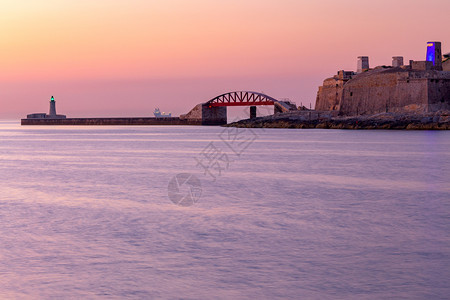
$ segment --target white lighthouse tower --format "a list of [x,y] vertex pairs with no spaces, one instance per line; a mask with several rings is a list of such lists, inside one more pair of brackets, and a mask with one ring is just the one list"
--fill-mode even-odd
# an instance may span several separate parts
[[55,118],[57,116],[56,112],[56,108],[55,101],[53,96],[51,96],[50,105],[49,117],[51,118]]
[[29,114],[27,115],[27,119],[49,119],[47,118],[54,119],[64,119],[67,117],[64,115],[58,115],[56,112],[56,104],[55,100],[53,96],[51,96],[49,114],[43,113],[37,113]]

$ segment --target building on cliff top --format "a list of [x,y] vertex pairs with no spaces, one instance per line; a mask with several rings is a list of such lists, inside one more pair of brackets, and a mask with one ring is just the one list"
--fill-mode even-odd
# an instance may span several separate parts
[[384,112],[414,112],[418,113],[431,112],[442,110],[450,110],[450,61],[449,54],[441,55],[441,42],[427,42],[426,61],[409,61],[408,65],[403,65],[403,57],[395,55],[392,59],[392,66],[380,66],[370,69],[368,56],[358,56],[357,72],[340,70],[335,76],[325,79],[317,94],[315,109],[323,111],[338,111],[340,115],[350,115],[373,114]]

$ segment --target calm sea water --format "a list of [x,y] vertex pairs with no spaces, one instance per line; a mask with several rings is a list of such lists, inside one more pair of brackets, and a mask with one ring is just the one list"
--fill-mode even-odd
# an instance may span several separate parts
[[[151,298],[188,299],[264,299],[285,298],[308,299],[448,299],[450,290],[450,132],[422,131],[365,131],[261,129],[241,130],[211,127],[22,127],[15,122],[3,121],[0,127],[0,298],[66,298],[147,299]],[[195,205],[186,207],[175,205],[168,197],[168,183],[180,172],[196,178],[201,182],[193,196]],[[192,187],[179,181],[179,195],[191,195]]]

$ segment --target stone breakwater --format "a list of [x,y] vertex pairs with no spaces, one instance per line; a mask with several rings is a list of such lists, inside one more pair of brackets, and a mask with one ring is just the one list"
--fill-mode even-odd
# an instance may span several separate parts
[[284,113],[252,119],[243,120],[225,125],[229,127],[254,128],[310,128],[333,129],[391,129],[422,130],[450,130],[450,111],[441,111],[433,113],[414,114],[394,113],[381,113],[372,115],[350,116],[338,116],[336,112],[324,111],[296,111],[294,112]]
[[177,117],[167,118],[132,117],[130,118],[75,118],[55,119],[49,118],[33,119],[33,118],[21,120],[21,125],[69,125],[82,126],[89,125],[93,126],[114,125],[118,126],[131,125],[131,126],[138,125],[202,125],[202,122],[197,120],[183,120]]

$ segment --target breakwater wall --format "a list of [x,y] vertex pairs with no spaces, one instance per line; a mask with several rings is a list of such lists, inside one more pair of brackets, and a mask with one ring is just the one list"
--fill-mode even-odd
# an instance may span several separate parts
[[54,119],[49,118],[35,119],[21,119],[21,125],[73,125],[77,126],[90,125],[94,126],[99,125],[118,125],[122,126],[125,125],[202,125],[202,120],[191,120],[181,119],[177,117],[169,118],[132,117],[130,118],[76,118]]

